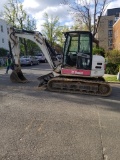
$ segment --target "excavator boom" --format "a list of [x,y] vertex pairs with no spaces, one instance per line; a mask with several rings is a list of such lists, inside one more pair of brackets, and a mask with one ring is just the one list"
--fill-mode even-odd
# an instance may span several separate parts
[[40,32],[34,31],[19,30],[14,28],[10,28],[10,33],[9,37],[10,37],[9,39],[11,44],[12,52],[13,55],[15,60],[15,64],[18,64],[19,62],[20,51],[19,42],[19,38],[23,38],[28,39],[36,43],[40,48],[44,54],[51,68],[54,70],[56,67],[52,59],[53,53],[54,55],[56,54],[52,51],[51,53],[51,50],[49,49],[51,49],[47,41],[42,35]]
[[[36,43],[40,48],[44,54],[47,61],[52,69],[53,70],[56,72],[60,72],[57,69],[56,64],[54,62],[53,58],[55,55],[54,51],[51,47],[47,41],[42,35],[40,32],[34,31],[29,31],[16,29],[11,27],[10,29],[9,36],[10,48],[12,48],[12,54],[14,58],[15,64],[15,69],[10,76],[10,78],[12,82],[16,82],[23,83],[28,82],[28,81],[24,76],[21,70],[20,63],[20,53],[19,38],[23,38],[28,39]],[[39,77],[38,79],[40,82],[39,86],[43,85],[45,83],[54,76],[54,74],[53,73],[47,74],[49,75]],[[46,80],[47,78],[47,81]]]

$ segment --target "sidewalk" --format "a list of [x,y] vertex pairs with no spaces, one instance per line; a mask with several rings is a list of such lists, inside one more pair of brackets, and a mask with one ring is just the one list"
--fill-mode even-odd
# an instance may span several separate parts
[[[117,75],[108,74],[104,74],[103,78],[104,77],[105,78],[110,77],[111,78],[116,76],[116,80],[117,79]],[[117,81],[110,80],[112,81],[105,80],[109,83],[111,83],[120,84],[120,81],[118,80],[119,81],[115,80]]]
[[104,74],[104,77],[113,77],[118,75],[107,74]]

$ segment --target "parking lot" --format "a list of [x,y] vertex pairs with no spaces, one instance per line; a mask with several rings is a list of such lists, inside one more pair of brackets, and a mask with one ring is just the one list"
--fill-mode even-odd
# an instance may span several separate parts
[[23,84],[12,83],[9,78],[11,71],[9,71],[9,75],[5,74],[5,69],[0,69],[0,160],[69,160],[119,160],[120,158],[120,112],[120,84],[111,84],[112,88],[112,94],[108,97],[101,97],[85,95],[75,94],[49,92],[44,88],[39,89],[38,86],[39,82],[37,79],[38,76],[51,72],[48,63],[41,63],[41,64],[32,66],[24,67],[23,66],[22,70],[25,76],[29,81],[29,83]]

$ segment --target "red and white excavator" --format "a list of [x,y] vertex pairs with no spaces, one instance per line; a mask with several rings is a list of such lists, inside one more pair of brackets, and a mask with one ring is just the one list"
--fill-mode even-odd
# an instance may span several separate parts
[[[104,73],[105,60],[104,57],[97,55],[93,55],[92,52],[92,35],[90,32],[86,31],[72,31],[66,32],[64,33],[65,37],[65,41],[64,48],[62,63],[58,65],[55,64],[54,59],[55,54],[54,51],[49,44],[45,38],[40,32],[34,31],[29,31],[16,29],[11,27],[10,30],[9,35],[12,52],[15,62],[15,68],[11,75],[10,76],[11,81],[14,82],[26,82],[27,80],[24,76],[20,68],[19,63],[20,50],[19,43],[19,38],[23,38],[28,39],[34,42],[39,46],[43,53],[46,58],[46,59],[53,71],[53,72],[50,73],[46,75],[44,75],[38,78],[40,82],[39,87],[45,84],[50,91],[61,92],[77,93],[94,95],[107,96],[111,94],[111,90],[112,90],[109,84],[105,81],[103,77]],[[55,71],[57,74],[57,76],[54,75]]]

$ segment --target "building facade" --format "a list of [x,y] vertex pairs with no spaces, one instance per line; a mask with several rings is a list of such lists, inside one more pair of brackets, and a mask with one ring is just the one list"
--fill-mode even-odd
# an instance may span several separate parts
[[107,11],[107,15],[101,17],[100,23],[98,29],[97,38],[99,41],[99,43],[100,47],[104,48],[107,52],[107,50],[112,50],[113,48],[113,26],[115,22],[116,22],[119,17],[120,13],[120,8],[116,8],[112,9],[108,9]]
[[0,19],[0,48],[5,48],[3,49],[9,50],[8,39],[8,31],[7,24],[4,20]]
[[100,22],[98,29],[97,39],[98,37],[100,47],[104,48],[106,50],[110,50],[114,47],[112,46],[113,36],[113,26],[115,18],[115,16],[102,16]]
[[120,9],[120,8],[115,8],[111,9],[108,9],[107,12],[107,16],[111,16],[114,15],[115,17],[119,17]]
[[120,50],[120,17],[113,26],[113,49]]

